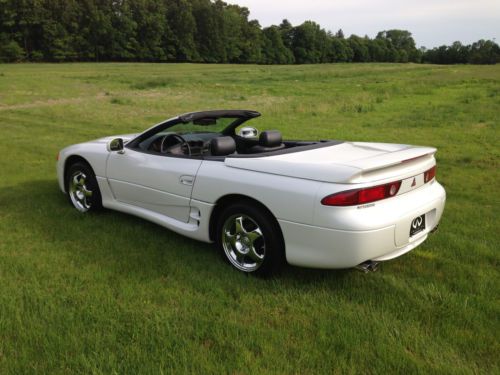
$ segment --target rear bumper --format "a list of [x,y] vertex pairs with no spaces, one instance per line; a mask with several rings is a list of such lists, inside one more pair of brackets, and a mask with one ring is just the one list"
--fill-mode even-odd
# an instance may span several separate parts
[[[358,210],[359,231],[355,229],[342,230],[302,224],[284,220],[278,220],[282,230],[285,242],[287,261],[293,265],[317,268],[350,268],[368,260],[375,260],[382,261],[392,259],[402,255],[417,247],[427,239],[428,235],[438,224],[444,208],[446,196],[445,191],[439,183],[435,182],[430,187],[412,195],[408,194],[405,198],[409,200],[406,204],[399,204],[397,208],[393,207],[390,213],[385,212],[384,220],[376,221],[376,215],[365,214],[366,210]],[[422,214],[426,214],[426,229],[410,238],[409,233],[412,220]],[[369,209],[386,211],[387,207],[380,205]],[[385,226],[377,227],[380,221],[384,222]],[[393,217],[388,225],[387,215]],[[374,228],[366,230],[367,226]]]

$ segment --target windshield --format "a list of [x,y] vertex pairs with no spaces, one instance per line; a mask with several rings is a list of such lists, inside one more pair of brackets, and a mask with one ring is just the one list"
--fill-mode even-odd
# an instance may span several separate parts
[[224,118],[198,120],[193,122],[184,123],[180,123],[166,129],[164,130],[167,132],[173,132],[178,134],[195,133],[220,133],[227,127],[238,119],[233,117],[222,117]]
[[220,135],[224,129],[236,121],[241,120],[236,117],[223,117],[219,118],[203,118],[184,123],[185,122],[178,123],[172,126],[167,125],[158,127],[144,136],[136,145],[132,144],[132,147],[137,147],[144,150],[154,151],[158,152],[160,148],[163,139],[170,134],[177,134],[182,136],[185,141],[192,142],[203,145],[211,139]]

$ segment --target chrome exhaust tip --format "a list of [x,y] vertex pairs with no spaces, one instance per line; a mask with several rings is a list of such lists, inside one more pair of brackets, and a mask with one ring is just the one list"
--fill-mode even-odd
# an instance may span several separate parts
[[364,273],[372,272],[376,272],[377,271],[379,266],[379,262],[368,260],[356,266],[355,269],[356,269]]

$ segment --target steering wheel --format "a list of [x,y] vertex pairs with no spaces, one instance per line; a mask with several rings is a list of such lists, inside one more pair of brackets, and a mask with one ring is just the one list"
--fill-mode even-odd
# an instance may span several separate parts
[[[160,152],[162,153],[166,153],[171,152],[172,149],[179,146],[180,144],[180,147],[181,151],[183,147],[186,147],[189,156],[191,156],[191,150],[188,142],[181,136],[177,134],[171,133],[173,134],[168,134],[162,139],[160,148]],[[178,141],[179,142],[175,144],[170,146],[165,147],[165,143],[167,139],[172,138]]]

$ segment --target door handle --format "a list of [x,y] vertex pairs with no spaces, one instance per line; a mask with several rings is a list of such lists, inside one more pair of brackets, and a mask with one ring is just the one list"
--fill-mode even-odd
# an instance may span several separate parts
[[193,185],[194,181],[194,176],[189,175],[185,175],[180,177],[180,183],[184,185],[191,186]]

